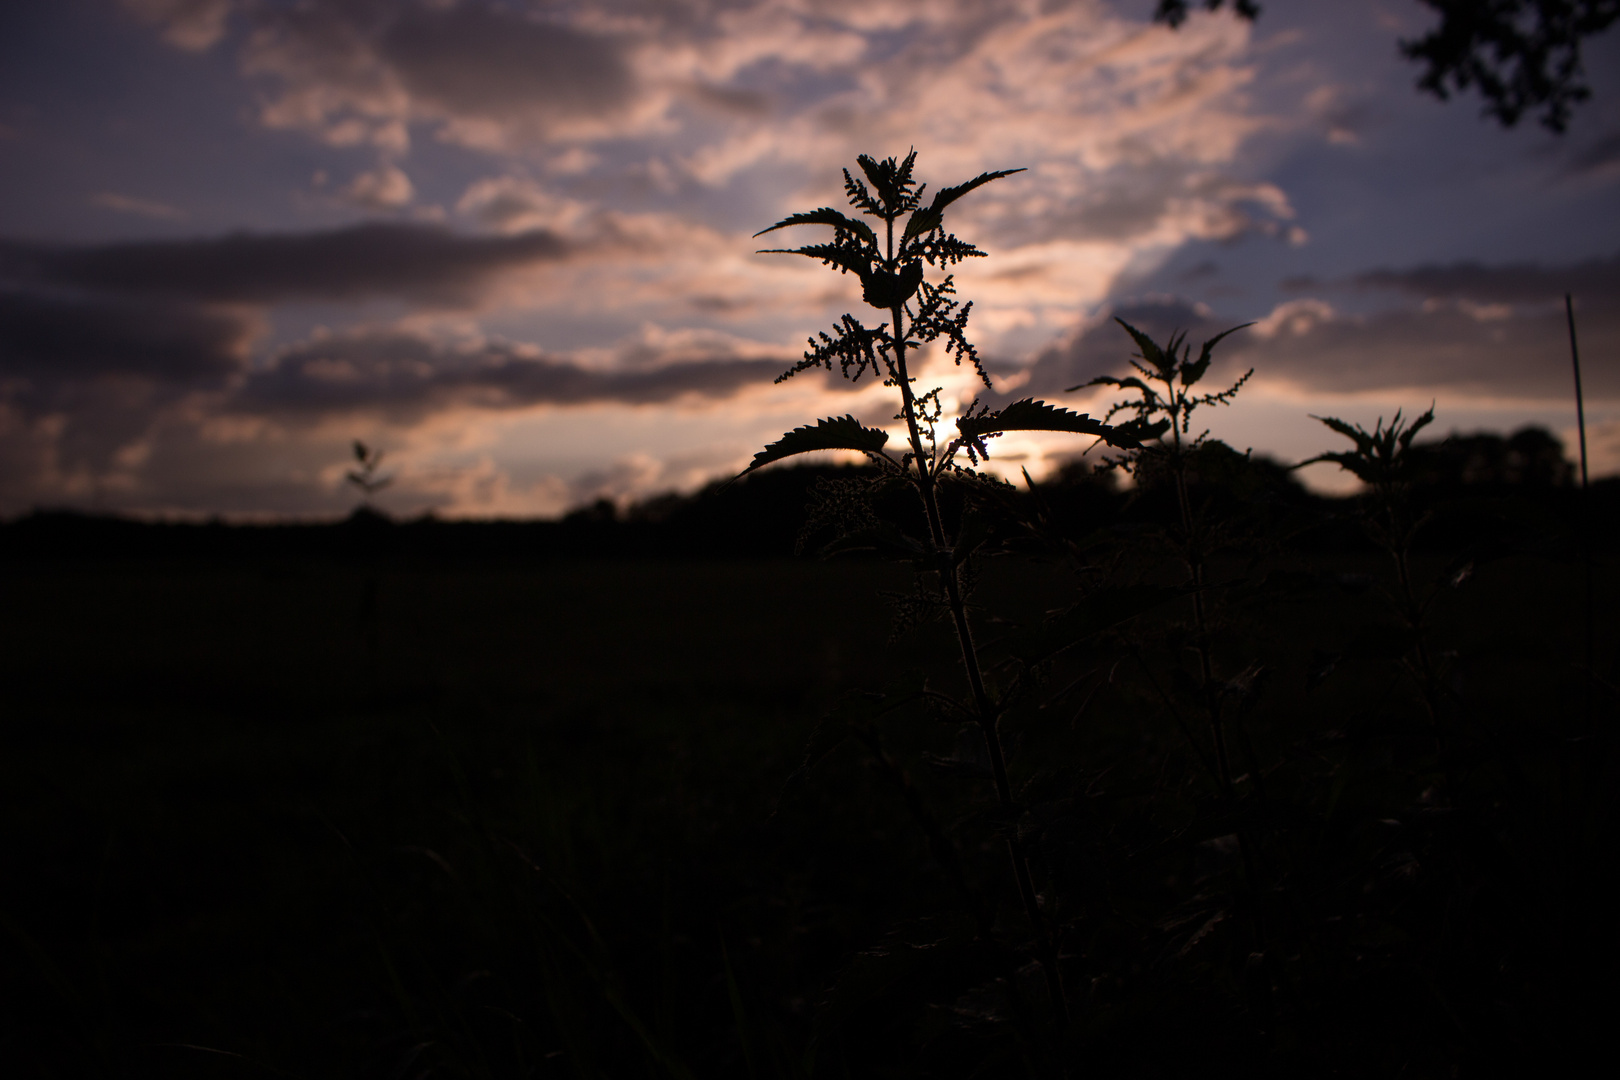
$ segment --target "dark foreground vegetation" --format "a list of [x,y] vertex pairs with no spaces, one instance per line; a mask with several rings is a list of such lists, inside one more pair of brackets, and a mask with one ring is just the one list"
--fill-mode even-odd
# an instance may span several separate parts
[[[1203,601],[1231,776],[1214,755],[1171,490],[1148,474],[1129,492],[1079,468],[1038,489],[943,491],[953,532],[982,535],[973,618],[1001,715],[1017,812],[1000,809],[974,726],[942,704],[964,678],[951,630],[912,593],[910,570],[859,551],[830,562],[792,554],[860,534],[834,514],[858,470],[787,469],[617,513],[604,504],[555,523],[392,522],[370,513],[330,526],[160,525],[42,513],[0,526],[0,851],[0,1063],[14,1076],[609,1077],[1481,1076],[1558,1073],[1605,1042],[1613,1021],[1617,544],[1620,484],[1595,484],[1585,505],[1554,442],[1535,432],[1430,444],[1402,497],[1417,531],[1407,562],[1415,612],[1361,502],[1312,498],[1280,467],[1207,444],[1190,486],[1211,540]],[[1004,865],[1009,835],[1027,855],[1068,1000],[1069,1024],[1054,1023],[1029,925]]]

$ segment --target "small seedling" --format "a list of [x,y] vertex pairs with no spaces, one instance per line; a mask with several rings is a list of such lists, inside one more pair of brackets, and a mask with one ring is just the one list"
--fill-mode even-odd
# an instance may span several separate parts
[[384,454],[382,450],[369,447],[362,441],[356,439],[352,445],[353,455],[357,464],[346,473],[346,480],[362,493],[362,505],[369,507],[372,497],[392,483],[394,477],[378,475]]

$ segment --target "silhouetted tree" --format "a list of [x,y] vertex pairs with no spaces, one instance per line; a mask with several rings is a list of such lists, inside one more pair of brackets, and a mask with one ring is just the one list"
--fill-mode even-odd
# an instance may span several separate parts
[[[1426,66],[1416,85],[1445,101],[1454,93],[1476,87],[1486,102],[1484,113],[1510,128],[1527,112],[1540,112],[1540,122],[1554,132],[1564,132],[1574,105],[1591,97],[1581,64],[1581,43],[1620,19],[1620,0],[1419,0],[1440,14],[1440,24],[1420,39],[1399,42],[1402,55]],[[1185,20],[1192,5],[1188,0],[1159,0],[1153,19],[1176,28]],[[1234,13],[1252,21],[1261,11],[1255,0],[1234,0]],[[1213,11],[1225,7],[1225,0],[1202,0],[1203,8]]]

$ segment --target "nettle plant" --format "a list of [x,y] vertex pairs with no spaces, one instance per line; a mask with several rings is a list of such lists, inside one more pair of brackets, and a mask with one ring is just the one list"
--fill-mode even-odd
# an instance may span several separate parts
[[[906,557],[918,571],[917,593],[906,601],[914,615],[921,610],[948,617],[955,630],[969,696],[960,701],[929,691],[938,706],[978,724],[1003,818],[1015,821],[1018,813],[998,725],[1013,692],[988,680],[968,615],[973,556],[990,535],[983,518],[964,512],[953,525],[942,511],[941,487],[1001,484],[973,468],[987,458],[989,441],[1007,431],[1047,431],[1091,435],[1123,449],[1140,445],[1136,425],[1113,426],[1040,401],[1025,398],[995,412],[974,402],[947,428],[940,387],[920,390],[910,367],[925,346],[941,345],[958,366],[967,363],[988,390],[991,384],[966,330],[972,304],[958,302],[951,274],[931,283],[927,274],[986,253],[944,229],[944,211],[960,198],[987,183],[1024,170],[988,171],[963,184],[938,190],[925,204],[926,187],[914,179],[915,150],[902,160],[859,156],[860,178],[844,169],[845,191],[858,218],[829,207],[789,216],[756,236],[799,224],[831,227],[832,241],[769,252],[803,255],[861,279],[863,300],[885,318],[874,327],[847,313],[832,330],[811,338],[803,358],[776,381],[814,369],[836,370],[852,382],[870,374],[895,391],[906,444],[898,457],[888,451],[889,433],[845,415],[792,430],[757,454],[744,474],[799,453],[832,450],[860,451],[877,468],[876,477],[822,488],[812,520],[841,523],[856,543]],[[1029,863],[1014,828],[1004,842],[1056,1018],[1067,1019],[1067,1010],[1054,948],[1031,877]],[[927,534],[908,537],[897,521],[880,521],[872,511],[878,495],[908,489],[919,503]],[[961,882],[947,846],[925,815],[919,817],[948,873]],[[869,727],[857,723],[838,732],[863,737],[882,759]],[[972,902],[984,934],[990,929],[981,904]]]
[[[1440,724],[1442,673],[1427,643],[1425,617],[1440,591],[1440,581],[1421,591],[1415,579],[1410,556],[1416,535],[1431,520],[1432,514],[1415,510],[1408,496],[1422,469],[1421,457],[1411,449],[1417,434],[1435,420],[1432,406],[1408,423],[1398,411],[1387,426],[1380,416],[1372,432],[1332,417],[1312,417],[1355,444],[1351,451],[1325,452],[1298,464],[1297,469],[1314,463],[1333,463],[1357,477],[1367,487],[1362,498],[1362,524],[1370,539],[1389,555],[1396,573],[1396,591],[1386,597],[1407,631],[1409,647],[1402,660],[1418,686],[1431,722]],[[1442,580],[1460,586],[1472,572],[1471,560],[1449,568]]]
[[1224,797],[1233,798],[1233,779],[1222,717],[1222,682],[1216,678],[1211,646],[1211,618],[1208,595],[1208,556],[1219,541],[1218,532],[1195,503],[1191,485],[1202,458],[1228,448],[1208,441],[1209,430],[1192,435],[1192,415],[1203,406],[1229,405],[1253,373],[1252,367],[1224,390],[1210,391],[1199,386],[1212,363],[1214,349],[1223,339],[1250,324],[1234,327],[1204,342],[1195,360],[1183,333],[1173,334],[1163,347],[1130,324],[1116,318],[1140,350],[1131,363],[1137,374],[1123,377],[1101,376],[1068,390],[1072,392],[1096,386],[1111,386],[1137,395],[1113,404],[1103,419],[1128,413],[1141,437],[1141,445],[1106,460],[1107,465],[1127,471],[1146,485],[1168,478],[1176,497],[1180,529],[1171,538],[1187,573],[1194,615],[1193,647],[1199,663],[1199,694],[1209,720],[1215,779]]

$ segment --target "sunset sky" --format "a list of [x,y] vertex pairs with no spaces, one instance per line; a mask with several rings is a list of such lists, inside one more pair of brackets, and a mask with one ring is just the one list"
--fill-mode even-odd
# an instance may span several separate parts
[[[918,176],[938,188],[992,169],[1027,168],[958,202],[948,225],[990,253],[957,273],[1000,403],[1030,394],[1094,413],[1107,402],[1063,389],[1124,366],[1131,350],[1112,318],[1204,337],[1241,322],[1214,377],[1257,369],[1236,406],[1208,416],[1217,437],[1292,462],[1338,444],[1308,413],[1364,422],[1437,403],[1437,434],[1543,424],[1573,445],[1574,411],[1561,294],[1577,296],[1595,473],[1620,472],[1620,33],[1589,43],[1585,64],[1595,93],[1561,138],[1528,121],[1504,132],[1470,95],[1442,103],[1413,89],[1418,72],[1396,49],[1434,20],[1418,0],[1268,0],[1258,23],[1199,13],[1177,32],[1149,24],[1154,0],[418,0],[26,0],[0,5],[0,515],[46,506],[168,515],[332,517],[355,504],[342,479],[353,438],[384,447],[395,482],[378,503],[395,515],[551,515],[600,496],[626,501],[733,473],[787,428],[846,411],[887,426],[895,408],[880,387],[812,376],[772,385],[814,332],[861,305],[858,283],[804,259],[756,254],[752,234],[792,211],[843,204],[840,171],[860,153],[918,156]],[[1039,475],[1086,445],[1058,435],[1005,440],[998,461]],[[972,380],[935,357],[922,379],[965,403]]]

